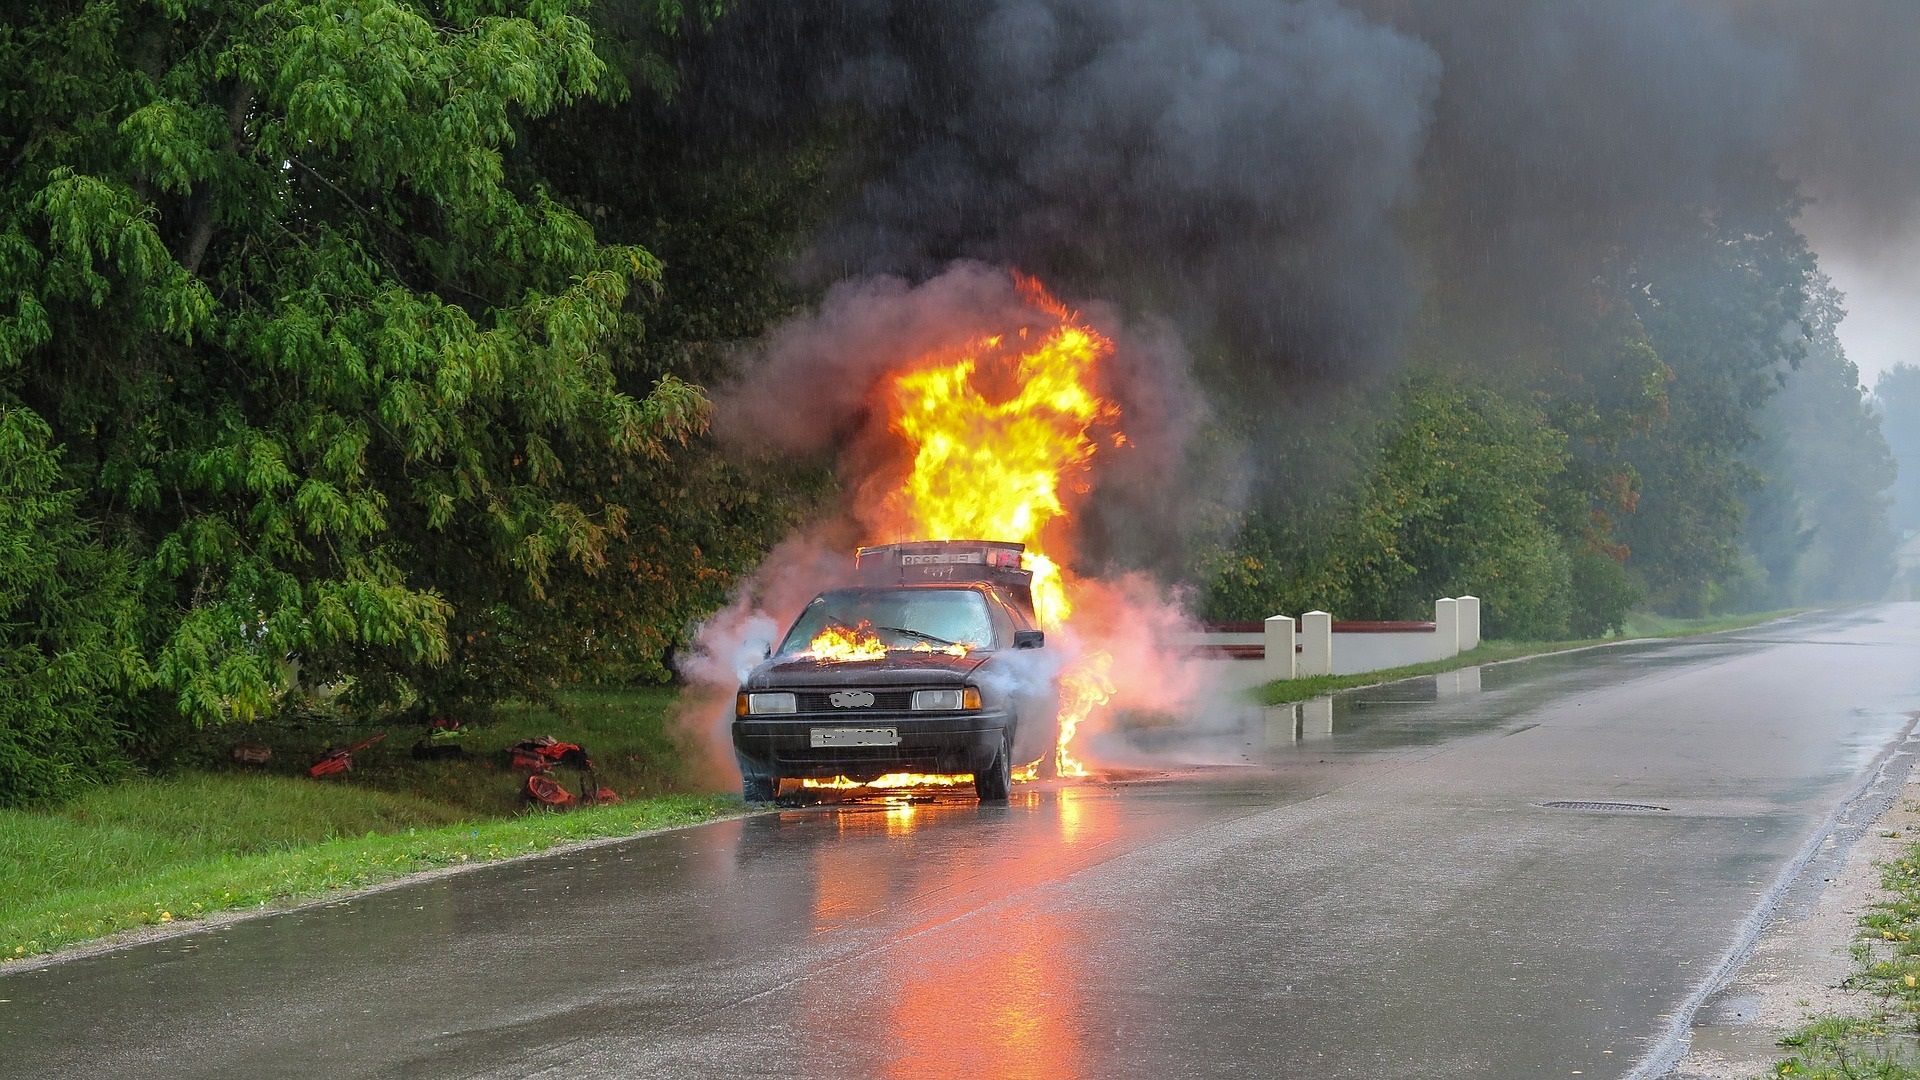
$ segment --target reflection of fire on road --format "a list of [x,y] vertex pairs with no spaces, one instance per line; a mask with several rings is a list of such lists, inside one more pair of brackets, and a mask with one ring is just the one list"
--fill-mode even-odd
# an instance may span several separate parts
[[968,1048],[967,1074],[986,1077],[1070,1080],[1085,1073],[1080,991],[1083,924],[1037,903],[1015,911],[997,922],[992,941],[984,952],[913,970],[901,985],[890,1027],[892,1053],[884,1074],[904,1080],[951,1074],[956,1046]]

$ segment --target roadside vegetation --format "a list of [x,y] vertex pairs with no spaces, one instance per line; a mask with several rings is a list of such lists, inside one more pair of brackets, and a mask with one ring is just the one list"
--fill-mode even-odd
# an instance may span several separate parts
[[1691,636],[1736,630],[1794,614],[1795,609],[1770,612],[1682,619],[1637,612],[1625,616],[1623,629],[1611,636],[1557,641],[1527,641],[1489,640],[1450,659],[1352,675],[1310,676],[1268,682],[1254,691],[1263,704],[1274,705],[1302,701],[1334,692],[1403,679],[1444,673],[1462,668],[1639,639]]
[[1882,867],[1882,897],[1860,918],[1861,935],[1852,952],[1857,966],[1850,984],[1871,994],[1873,1006],[1868,1015],[1823,1017],[1784,1037],[1781,1044],[1793,1054],[1777,1063],[1773,1075],[1828,1080],[1913,1080],[1920,1077],[1920,867],[1920,842],[1908,846],[1900,857]]
[[[28,957],[122,931],[289,903],[431,870],[544,851],[564,844],[698,822],[743,809],[737,797],[689,792],[684,753],[667,726],[671,694],[661,688],[564,694],[560,708],[505,707],[499,722],[474,735],[463,759],[413,761],[404,739],[395,738],[355,755],[354,769],[345,776],[313,780],[302,771],[316,750],[314,734],[332,744],[361,732],[317,730],[305,736],[280,728],[273,761],[264,767],[223,766],[210,756],[167,775],[96,786],[58,804],[0,811],[0,961]],[[513,740],[543,734],[584,745],[593,755],[597,780],[623,796],[617,804],[561,812],[529,810],[517,794],[526,774],[507,767],[501,749]]]

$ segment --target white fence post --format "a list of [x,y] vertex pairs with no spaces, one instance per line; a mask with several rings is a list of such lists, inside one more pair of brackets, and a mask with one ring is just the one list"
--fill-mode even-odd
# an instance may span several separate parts
[[1459,604],[1456,599],[1444,598],[1435,601],[1434,616],[1436,643],[1436,659],[1448,659],[1457,655],[1461,649]]
[[1465,652],[1477,647],[1482,642],[1481,623],[1481,607],[1479,598],[1470,595],[1457,598],[1459,606],[1459,620],[1460,651]]
[[1333,655],[1332,615],[1323,611],[1309,611],[1300,617],[1301,650],[1298,659],[1297,672],[1298,676],[1329,675],[1333,674]]
[[1264,620],[1265,671],[1268,679],[1292,679],[1297,676],[1295,620],[1289,616],[1277,615]]

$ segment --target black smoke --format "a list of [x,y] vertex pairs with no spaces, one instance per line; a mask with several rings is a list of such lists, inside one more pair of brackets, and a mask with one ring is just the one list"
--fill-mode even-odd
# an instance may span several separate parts
[[1384,361],[1415,301],[1405,251],[1395,236],[1394,217],[1415,192],[1415,171],[1441,70],[1428,47],[1336,4],[1019,0],[988,4],[766,3],[745,5],[696,89],[722,128],[750,120],[778,130],[839,116],[858,152],[837,212],[816,234],[803,273],[819,283],[872,274],[931,277],[957,258],[979,260],[1035,272],[1066,293],[1107,296],[1178,321],[1191,341],[1322,373]]
[[1796,182],[1869,237],[1910,219],[1920,180],[1920,10],[1904,0],[1632,0],[1487,0],[1016,0],[963,4],[845,0],[746,0],[727,18],[690,72],[695,113],[716,131],[794,132],[832,124],[853,153],[836,179],[835,209],[800,262],[804,277],[819,284],[880,272],[927,279],[958,257],[1019,266],[1079,295],[1098,295],[1175,320],[1196,352],[1225,354],[1268,395],[1325,378],[1359,378],[1394,365],[1410,319],[1437,286],[1496,315],[1551,317],[1621,253],[1645,249],[1706,216],[1749,213],[1790,202]]

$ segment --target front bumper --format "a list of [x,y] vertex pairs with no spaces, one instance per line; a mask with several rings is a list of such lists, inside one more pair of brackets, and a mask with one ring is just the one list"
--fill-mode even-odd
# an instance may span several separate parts
[[[959,714],[876,713],[853,719],[845,716],[764,716],[735,718],[732,727],[735,750],[762,772],[791,778],[825,778],[843,775],[861,781],[892,772],[952,773],[977,772],[989,767],[1004,741],[1010,742],[1013,715],[1002,710]],[[899,744],[891,747],[816,747],[811,744],[814,728],[894,728],[899,734]]]

